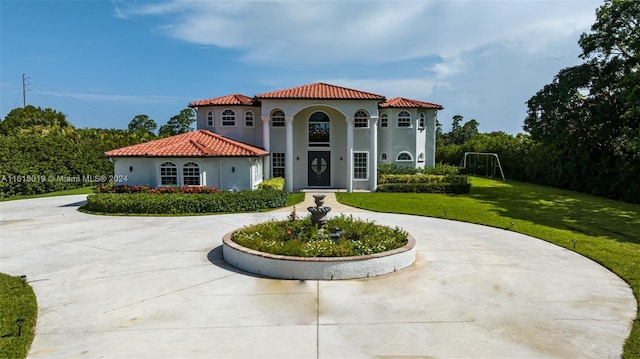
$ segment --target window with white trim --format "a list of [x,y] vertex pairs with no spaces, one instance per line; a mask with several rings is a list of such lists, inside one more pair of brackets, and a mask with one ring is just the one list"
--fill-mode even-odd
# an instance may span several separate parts
[[424,162],[424,158],[425,156],[423,152],[420,152],[418,156],[418,160],[416,161],[420,162]]
[[413,160],[412,155],[408,152],[404,151],[406,152],[403,152],[399,153],[396,159],[396,161],[403,162],[411,161]]
[[201,186],[200,177],[199,165],[193,162],[189,162],[184,164],[182,168],[183,178],[183,185],[188,186]]
[[178,186],[178,176],[177,167],[175,163],[171,162],[165,162],[160,165],[160,186]]
[[272,127],[284,127],[285,125],[285,113],[281,110],[274,110],[271,114],[271,123]]
[[214,127],[214,124],[213,115],[212,111],[208,111],[207,116],[207,126],[210,127]]
[[361,110],[358,110],[354,115],[354,127],[357,128],[365,128],[369,127],[369,119],[368,115],[365,111]]
[[411,127],[411,116],[409,112],[407,111],[402,111],[398,114],[397,119],[397,127]]
[[354,175],[354,179],[368,179],[368,162],[367,160],[368,156],[368,152],[354,152],[353,171]]
[[272,177],[285,177],[285,153],[273,153],[271,154],[272,160]]
[[423,129],[425,128],[425,115],[424,113],[420,113],[419,115],[418,124],[418,128]]
[[386,113],[382,113],[380,116],[380,127],[383,128],[387,128],[388,126],[388,116]]
[[248,127],[254,127],[254,115],[252,111],[248,111],[246,112],[245,113],[245,126]]
[[381,161],[387,161],[387,153],[383,152],[382,154],[381,152],[381,158],[380,156]]
[[232,109],[227,109],[222,112],[222,126],[228,126],[233,127],[231,126],[236,126],[236,120],[235,113]]

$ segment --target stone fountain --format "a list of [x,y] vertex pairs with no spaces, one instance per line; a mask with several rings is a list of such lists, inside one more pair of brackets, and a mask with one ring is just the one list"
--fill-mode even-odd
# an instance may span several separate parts
[[316,206],[307,208],[311,215],[312,224],[317,224],[319,229],[323,228],[327,221],[327,213],[331,211],[331,207],[324,206],[325,195],[319,194],[315,194],[313,197],[315,201]]
[[[325,195],[319,194],[313,195],[315,202],[316,206],[307,208],[311,215],[312,224],[317,225],[319,232],[322,231],[327,221],[327,214],[331,211],[331,207],[324,206]],[[341,238],[342,232],[339,228],[329,227],[329,233],[330,238],[336,240]]]

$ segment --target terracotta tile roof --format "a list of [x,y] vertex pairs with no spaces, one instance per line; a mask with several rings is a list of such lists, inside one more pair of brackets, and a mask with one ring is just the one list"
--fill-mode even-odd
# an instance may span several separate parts
[[444,108],[442,105],[437,104],[415,100],[399,97],[395,97],[390,99],[379,105],[380,108],[412,108],[435,109],[440,110]]
[[258,105],[257,101],[250,97],[240,94],[231,94],[224,96],[215,98],[207,99],[192,102],[187,106],[191,107],[206,106],[235,105],[256,106]]
[[258,99],[350,99],[375,100],[384,101],[385,97],[384,96],[352,89],[324,83],[313,83],[310,84],[259,94],[254,97]]
[[109,151],[104,153],[104,157],[244,157],[263,156],[269,154],[266,151],[240,142],[235,141],[214,133],[207,130],[199,130],[126,147]]

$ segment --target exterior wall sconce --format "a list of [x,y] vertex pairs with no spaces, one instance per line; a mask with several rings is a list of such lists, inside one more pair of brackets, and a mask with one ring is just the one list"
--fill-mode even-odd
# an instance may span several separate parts
[[344,160],[343,159],[342,155],[341,157],[340,155],[340,161]]
[[129,168],[130,173],[131,172],[133,171],[133,167],[131,165]]
[[232,167],[232,173],[236,172],[235,171],[235,167]]
[[24,318],[17,318],[16,320],[16,324],[18,328],[18,336],[21,336],[21,329],[25,320]]
[[298,160],[299,162],[300,157],[298,156],[297,155],[296,160]]

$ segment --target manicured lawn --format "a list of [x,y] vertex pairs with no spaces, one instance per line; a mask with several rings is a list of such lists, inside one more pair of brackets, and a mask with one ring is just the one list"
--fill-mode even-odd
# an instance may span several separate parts
[[47,193],[34,195],[24,196],[15,196],[0,198],[0,201],[18,200],[23,199],[36,198],[49,197],[69,195],[88,194],[93,193],[93,187],[83,187],[74,189]]
[[[575,251],[604,265],[629,283],[640,305],[640,205],[630,204],[587,195],[575,192],[513,181],[505,182],[473,177],[471,193],[464,195],[394,193],[336,193],[337,200],[344,204],[374,211],[438,217],[508,229],[548,241],[573,250],[575,240]],[[640,358],[640,312],[634,323],[632,331],[625,345],[624,358]]]
[[[15,277],[0,273],[0,358],[24,358],[27,354],[34,336],[37,313],[37,305],[35,295],[31,287],[27,283],[23,288],[23,282],[19,277]],[[19,318],[24,318],[20,336],[18,336],[18,327],[15,320]]]

